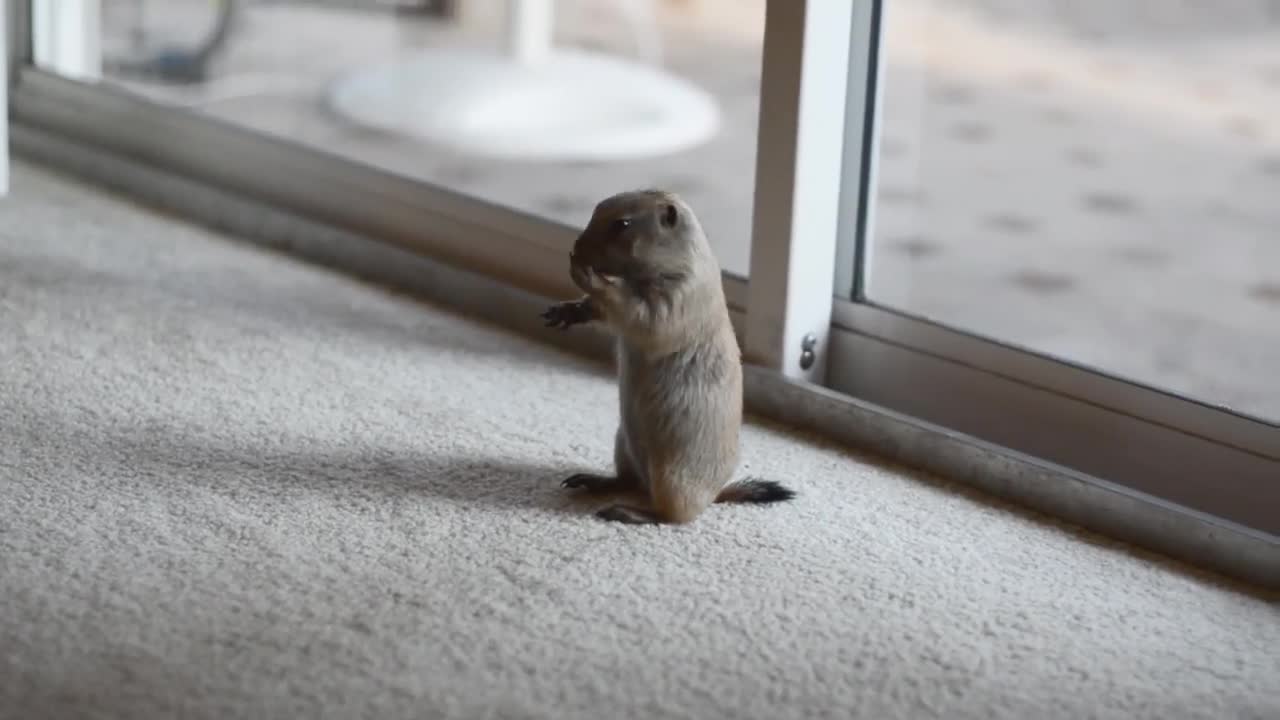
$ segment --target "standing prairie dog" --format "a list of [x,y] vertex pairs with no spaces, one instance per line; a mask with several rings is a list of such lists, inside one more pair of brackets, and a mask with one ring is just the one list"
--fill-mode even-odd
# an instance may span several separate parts
[[651,506],[612,505],[597,514],[604,519],[630,523],[688,523],[714,502],[770,503],[790,499],[795,493],[772,481],[750,480],[729,484],[737,465],[743,409],[741,356],[723,292],[720,268],[693,210],[675,194],[654,190],[619,193],[600,202],[570,254],[570,278],[586,295],[578,300],[555,304],[542,314],[548,326],[564,328],[589,321],[603,321],[616,337],[621,423],[615,437],[615,475],[574,474],[563,482],[565,487],[590,491],[645,489]]

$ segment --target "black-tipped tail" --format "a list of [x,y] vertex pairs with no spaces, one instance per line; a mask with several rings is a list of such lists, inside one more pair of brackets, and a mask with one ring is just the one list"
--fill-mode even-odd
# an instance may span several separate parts
[[754,479],[748,479],[731,484],[724,488],[718,496],[715,502],[726,503],[753,503],[758,504],[782,502],[792,499],[796,496],[795,492],[775,481]]

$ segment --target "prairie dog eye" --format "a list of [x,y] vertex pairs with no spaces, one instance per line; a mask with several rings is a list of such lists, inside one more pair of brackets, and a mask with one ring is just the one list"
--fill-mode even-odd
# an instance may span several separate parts
[[632,222],[631,218],[618,218],[613,221],[612,226],[613,231],[620,232],[630,227]]

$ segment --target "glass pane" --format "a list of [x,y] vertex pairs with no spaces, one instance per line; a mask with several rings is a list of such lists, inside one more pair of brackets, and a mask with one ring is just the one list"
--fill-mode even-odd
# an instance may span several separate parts
[[883,50],[885,66],[875,216],[863,286],[871,301],[1248,413],[1280,419],[1280,4],[1269,0],[1164,0],[1136,3],[1107,0],[894,0],[887,4]]
[[41,65],[81,79],[102,79],[161,103],[218,118],[554,220],[581,225],[602,196],[625,188],[661,186],[684,194],[699,213],[727,270],[747,274],[765,0],[124,0],[36,0],[37,29],[51,29]]

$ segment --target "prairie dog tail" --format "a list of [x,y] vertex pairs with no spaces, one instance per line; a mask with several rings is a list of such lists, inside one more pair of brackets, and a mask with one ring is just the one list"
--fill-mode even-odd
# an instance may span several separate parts
[[715,502],[722,503],[754,503],[758,504],[782,502],[794,498],[797,493],[775,481],[755,479],[747,479],[727,485],[718,495]]

